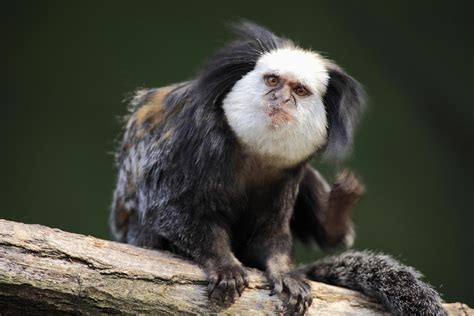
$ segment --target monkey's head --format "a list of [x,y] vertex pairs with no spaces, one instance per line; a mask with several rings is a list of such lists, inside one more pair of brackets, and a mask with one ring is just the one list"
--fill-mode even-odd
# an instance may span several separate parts
[[243,23],[236,28],[241,37],[217,53],[206,68],[201,77],[201,86],[213,87],[219,92],[209,93],[208,98],[212,98],[215,104],[222,106],[227,122],[238,139],[245,148],[255,154],[268,158],[281,165],[290,166],[306,160],[315,153],[323,152],[327,158],[341,158],[350,150],[354,128],[365,103],[365,94],[360,84],[335,64],[315,52],[302,49],[289,40],[280,38],[262,27],[249,23]]

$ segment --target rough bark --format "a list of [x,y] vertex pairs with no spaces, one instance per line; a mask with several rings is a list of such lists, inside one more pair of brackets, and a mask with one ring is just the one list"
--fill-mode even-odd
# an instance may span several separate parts
[[[250,270],[250,286],[232,306],[220,307],[210,303],[207,298],[205,276],[200,268],[188,261],[169,253],[143,249],[119,243],[67,232],[38,225],[29,225],[4,220],[0,220],[0,315],[19,313],[43,314],[68,313],[93,314],[102,313],[136,313],[170,314],[183,313],[200,314],[204,313],[243,314],[272,314],[282,308],[279,298],[269,296],[268,285],[260,271]],[[308,315],[346,314],[361,315],[381,314],[385,312],[380,305],[360,293],[320,283],[312,282],[314,300]],[[451,315],[474,315],[473,310],[463,303],[445,304]]]

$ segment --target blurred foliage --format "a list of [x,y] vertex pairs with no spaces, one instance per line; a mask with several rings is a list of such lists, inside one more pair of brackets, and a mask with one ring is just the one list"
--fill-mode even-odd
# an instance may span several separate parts
[[[384,251],[421,270],[447,301],[459,300],[474,305],[474,247],[472,234],[474,219],[472,201],[474,121],[473,7],[471,2],[390,2],[386,1],[348,2],[335,1],[273,2],[239,1],[231,2],[143,2],[93,1],[85,2],[17,1],[2,5],[4,71],[2,91],[0,187],[0,218],[58,227],[65,230],[109,238],[107,220],[115,176],[113,153],[121,125],[117,118],[126,113],[123,97],[138,87],[155,87],[191,78],[211,53],[229,39],[228,22],[244,18],[261,23],[307,47],[315,49],[335,60],[366,86],[370,97],[370,109],[363,120],[357,136],[354,154],[349,161],[336,166],[316,161],[316,165],[331,179],[336,171],[348,166],[356,170],[368,186],[367,194],[355,213],[357,237],[355,248]],[[297,255],[298,261],[311,261],[322,254],[298,246]]]

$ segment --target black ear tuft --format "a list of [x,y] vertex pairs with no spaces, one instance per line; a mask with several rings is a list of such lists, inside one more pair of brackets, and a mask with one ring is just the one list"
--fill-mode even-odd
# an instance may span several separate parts
[[282,47],[293,45],[291,41],[279,37],[266,28],[248,21],[239,23],[233,25],[234,32],[237,36],[237,38],[224,47],[217,51],[203,69],[200,74],[197,81],[198,91],[200,91],[201,102],[214,105],[219,105],[224,97],[230,90],[236,82],[253,69],[258,60],[263,54]]
[[277,36],[271,31],[264,27],[247,20],[243,20],[239,22],[231,24],[234,33],[237,35],[238,39],[245,41],[254,46],[254,49],[261,54],[277,49],[283,46],[286,40],[290,45],[292,45],[291,41],[281,38]]
[[328,139],[324,153],[325,159],[342,159],[350,153],[352,145],[354,130],[358,122],[360,115],[366,107],[366,95],[362,85],[349,75],[342,69],[335,65],[331,64],[329,68],[329,81],[326,93],[323,100],[325,105],[328,118]]

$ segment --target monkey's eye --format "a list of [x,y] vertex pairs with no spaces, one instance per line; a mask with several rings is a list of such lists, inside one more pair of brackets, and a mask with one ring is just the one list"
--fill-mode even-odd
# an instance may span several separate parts
[[280,81],[279,77],[275,75],[266,75],[264,79],[266,84],[269,86],[276,86]]
[[296,86],[298,87],[294,88],[294,91],[297,95],[302,96],[306,96],[308,94],[308,90],[305,87],[301,86]]

